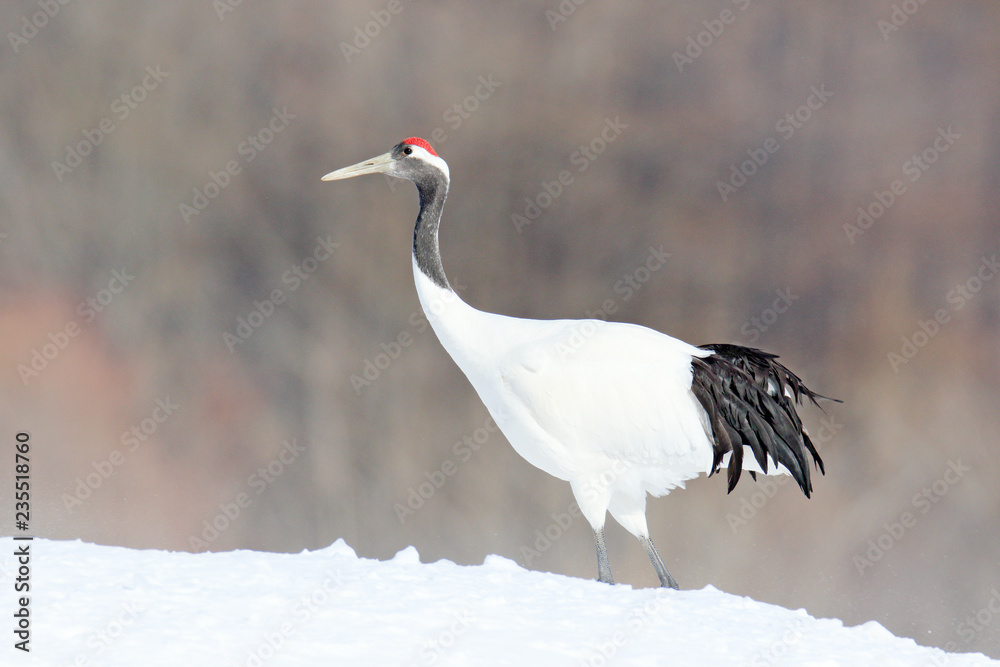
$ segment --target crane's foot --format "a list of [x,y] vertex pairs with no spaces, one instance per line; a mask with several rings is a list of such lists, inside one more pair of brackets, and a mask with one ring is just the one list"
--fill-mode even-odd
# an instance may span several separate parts
[[605,540],[603,527],[595,530],[595,540],[598,563],[598,580],[604,583],[610,584],[614,584],[609,562]]
[[650,538],[647,536],[640,536],[639,538],[659,578],[662,587],[680,590],[676,581],[668,571]]

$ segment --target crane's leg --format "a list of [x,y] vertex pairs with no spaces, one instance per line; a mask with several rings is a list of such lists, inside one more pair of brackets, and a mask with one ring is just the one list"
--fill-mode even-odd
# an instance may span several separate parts
[[598,563],[599,581],[610,584],[614,584],[611,572],[604,535],[603,525],[601,528],[595,529],[595,539]]
[[651,539],[647,536],[640,536],[639,538],[659,578],[662,587],[667,587],[675,589],[679,589],[678,584],[666,568]]

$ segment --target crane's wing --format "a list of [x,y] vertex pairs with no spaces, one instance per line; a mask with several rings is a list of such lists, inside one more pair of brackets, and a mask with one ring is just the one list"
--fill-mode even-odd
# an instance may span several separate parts
[[[708,425],[700,405],[691,390],[693,357],[710,353],[645,327],[594,320],[552,321],[547,331],[534,330],[530,339],[513,344],[498,362],[507,408],[517,413],[519,423],[531,423],[533,436],[549,441],[538,446],[560,449],[551,459],[586,468],[588,461],[621,461],[631,465],[657,467],[672,466],[692,471],[685,479],[707,471],[713,458],[707,434]],[[556,472],[532,459],[532,443],[511,443],[533,464],[564,478],[577,472],[573,469]]]

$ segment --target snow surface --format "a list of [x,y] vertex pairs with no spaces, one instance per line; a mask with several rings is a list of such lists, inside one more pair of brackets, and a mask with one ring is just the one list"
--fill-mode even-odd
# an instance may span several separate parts
[[323,550],[290,554],[243,551],[197,554],[134,549],[36,538],[31,544],[31,653],[13,649],[15,543],[11,538],[0,538],[0,611],[4,621],[1,665],[204,665],[208,666],[357,665],[806,665],[1000,665],[981,654],[950,654],[895,637],[875,621],[856,627],[721,592],[710,586],[700,590],[638,589],[528,570],[503,557],[489,556],[482,566],[459,566],[446,560],[422,565],[414,547],[407,548],[388,561],[359,558],[342,540]]

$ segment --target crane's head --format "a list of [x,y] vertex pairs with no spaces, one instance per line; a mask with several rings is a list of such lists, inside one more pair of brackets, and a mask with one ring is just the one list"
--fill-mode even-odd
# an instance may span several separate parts
[[410,137],[395,145],[389,152],[348,167],[342,168],[323,176],[321,180],[328,181],[344,179],[367,174],[380,173],[417,182],[429,177],[448,180],[449,170],[446,162],[438,156],[432,147],[426,140],[416,137]]

